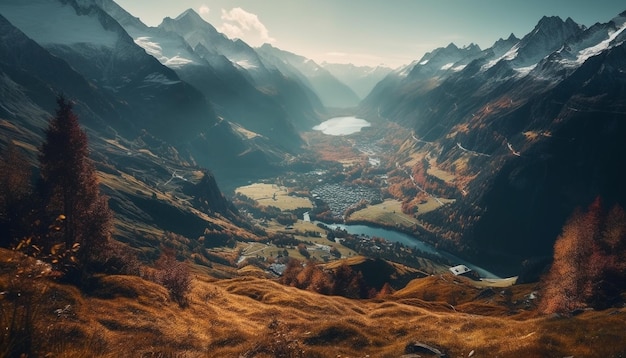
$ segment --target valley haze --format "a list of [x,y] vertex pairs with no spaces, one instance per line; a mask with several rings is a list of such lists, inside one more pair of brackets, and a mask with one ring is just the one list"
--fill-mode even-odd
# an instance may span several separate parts
[[0,357],[146,357],[624,357],[626,348],[626,188],[623,182],[626,128],[626,9],[616,1],[534,1],[524,2],[435,0],[384,2],[214,0],[210,1],[4,0],[0,2]]

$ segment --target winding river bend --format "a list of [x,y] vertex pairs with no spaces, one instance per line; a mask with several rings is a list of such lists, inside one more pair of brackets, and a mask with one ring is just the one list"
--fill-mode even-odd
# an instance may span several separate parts
[[[501,278],[485,269],[460,258],[452,254],[436,248],[432,245],[406,234],[397,231],[365,225],[327,224],[319,221],[315,223],[321,223],[333,229],[339,228],[345,230],[350,234],[382,238],[390,242],[397,242],[407,246],[412,247],[424,252],[442,257],[447,259],[454,264],[462,264],[470,268],[483,278],[494,279]],[[346,117],[338,117],[332,118],[314,127],[313,130],[320,131],[326,135],[341,136],[348,135],[359,132],[363,128],[371,126],[371,123],[363,119],[352,116]],[[309,213],[305,213],[303,219],[306,221],[310,221]],[[377,165],[381,164],[378,161]],[[434,198],[438,201],[440,199]]]
[[321,223],[333,229],[339,228],[345,230],[349,233],[355,235],[362,235],[372,237],[376,236],[391,242],[397,242],[417,249],[425,252],[443,257],[456,264],[462,264],[470,268],[477,273],[483,278],[497,279],[502,278],[485,269],[447,252],[436,248],[430,244],[403,233],[397,231],[364,225],[331,224]]

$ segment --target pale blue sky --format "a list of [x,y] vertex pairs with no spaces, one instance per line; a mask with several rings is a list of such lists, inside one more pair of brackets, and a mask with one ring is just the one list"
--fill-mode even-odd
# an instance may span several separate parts
[[460,47],[475,42],[483,49],[491,46],[496,40],[512,33],[520,37],[531,31],[541,17],[556,15],[565,18],[570,17],[579,24],[590,26],[597,22],[606,22],[626,10],[626,2],[613,0],[399,0],[153,0],[113,0],[148,25],[156,26],[167,16],[174,18],[188,8],[192,8],[211,24],[231,37],[239,37],[253,46],[259,46],[264,42],[270,42],[276,47],[302,55],[321,63],[322,61],[363,65],[385,64],[396,67],[420,58],[424,53],[453,42]]

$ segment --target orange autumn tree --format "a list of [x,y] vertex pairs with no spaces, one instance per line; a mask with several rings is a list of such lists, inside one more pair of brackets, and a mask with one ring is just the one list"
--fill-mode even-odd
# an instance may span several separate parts
[[626,237],[626,215],[621,207],[615,206],[608,214],[604,214],[599,197],[589,207],[586,211],[576,210],[563,227],[563,231],[555,243],[553,263],[548,273],[542,280],[543,290],[543,296],[540,308],[545,313],[556,313],[569,314],[575,310],[587,307],[602,308],[611,304],[619,295],[625,274],[624,258]]

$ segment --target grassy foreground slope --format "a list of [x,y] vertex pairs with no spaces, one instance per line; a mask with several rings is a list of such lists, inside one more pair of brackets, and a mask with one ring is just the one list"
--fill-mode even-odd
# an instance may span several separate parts
[[273,280],[246,276],[218,280],[206,272],[195,270],[188,306],[184,309],[171,300],[165,288],[136,276],[100,276],[89,292],[81,292],[73,286],[60,284],[46,278],[19,277],[18,254],[1,249],[0,303],[3,331],[10,324],[8,320],[15,308],[27,302],[31,310],[33,342],[41,356],[80,357],[328,357],[398,357],[411,351],[411,343],[420,342],[437,348],[451,357],[468,356],[472,350],[475,357],[564,357],[618,357],[626,353],[626,308],[584,312],[574,317],[538,316],[529,295],[536,290],[534,286],[520,285],[505,289],[477,288],[467,279],[444,274],[414,280],[403,289],[381,298],[365,300],[355,300],[332,296],[326,296],[281,285]]

